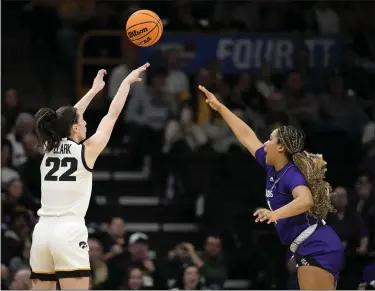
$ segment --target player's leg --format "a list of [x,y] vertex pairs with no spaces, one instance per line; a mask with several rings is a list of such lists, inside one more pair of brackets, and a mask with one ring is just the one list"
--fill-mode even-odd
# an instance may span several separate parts
[[43,281],[39,279],[32,279],[32,285],[31,289],[34,290],[56,290],[56,281]]
[[339,271],[340,261],[336,266],[335,262],[340,260],[339,256],[339,252],[331,252],[328,253],[312,256],[313,255],[301,256],[296,253],[295,257],[297,265],[297,270],[299,285],[301,290],[336,290],[336,279],[334,274],[338,275]]
[[89,290],[89,282],[90,278],[88,277],[82,277],[78,278],[67,278],[59,279],[61,290]]
[[53,236],[53,246],[51,250],[54,259],[56,274],[60,284],[61,290],[89,290],[90,266],[87,241],[88,237],[87,229],[84,224],[70,223],[64,223],[63,225],[59,224],[59,232],[55,232]]
[[297,271],[300,290],[336,290],[336,283],[333,274],[322,268],[314,266],[300,266]]
[[56,290],[56,276],[52,256],[48,247],[48,236],[45,234],[48,233],[48,226],[42,223],[38,223],[34,229],[32,240],[32,244],[30,252],[30,264],[32,272],[30,278],[32,282],[32,290]]

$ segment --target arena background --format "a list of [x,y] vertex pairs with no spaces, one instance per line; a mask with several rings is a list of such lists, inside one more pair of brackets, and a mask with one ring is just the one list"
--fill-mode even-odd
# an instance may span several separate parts
[[[283,124],[301,125],[307,133],[309,151],[323,153],[328,163],[328,178],[335,190],[334,204],[339,211],[327,219],[340,236],[345,247],[345,265],[338,285],[339,289],[371,289],[374,283],[374,140],[375,4],[370,1],[297,2],[293,1],[188,1],[133,1],[55,0],[2,1],[2,171],[1,175],[2,197],[2,289],[28,289],[30,239],[40,203],[40,155],[35,148],[33,114],[42,106],[56,108],[75,102],[89,90],[98,69],[103,68],[108,71],[105,90],[95,99],[85,115],[89,134],[93,133],[121,82],[130,70],[147,61],[152,64],[143,84],[132,87],[122,118],[118,122],[108,147],[98,160],[95,167],[92,197],[87,219],[90,235],[89,246],[93,272],[92,289],[298,289],[293,261],[289,262],[287,248],[281,245],[272,226],[255,224],[252,214],[257,207],[265,206],[263,170],[239,144],[224,122],[206,106],[196,86],[201,84],[212,90],[256,131],[262,141],[266,141],[273,128]],[[164,34],[158,44],[150,48],[137,49],[127,39],[124,29],[128,15],[139,9],[152,9],[164,20]],[[149,250],[146,258],[134,252],[141,244]]]

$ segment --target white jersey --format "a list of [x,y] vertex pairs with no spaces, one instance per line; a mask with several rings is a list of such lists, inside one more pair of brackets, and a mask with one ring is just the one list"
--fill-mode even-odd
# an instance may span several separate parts
[[81,218],[85,217],[90,202],[92,187],[92,171],[87,165],[85,161],[84,154],[85,148],[83,144],[77,144],[74,140],[63,138],[59,146],[50,152],[45,153],[43,160],[40,167],[41,175],[41,207],[38,212],[39,217],[49,217],[72,216]]

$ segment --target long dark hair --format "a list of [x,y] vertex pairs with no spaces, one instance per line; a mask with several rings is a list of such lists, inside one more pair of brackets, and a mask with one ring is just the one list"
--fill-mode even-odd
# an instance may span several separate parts
[[199,277],[197,285],[195,290],[200,290],[204,289],[204,288],[201,281],[202,278],[200,276],[199,268],[193,264],[187,264],[182,267],[175,283],[174,284],[174,288],[176,288],[180,290],[185,290],[185,284],[184,279],[185,273],[188,268],[193,267],[197,269],[198,271],[198,275]]
[[43,152],[50,152],[55,148],[59,146],[61,139],[65,137],[69,137],[72,126],[78,122],[78,116],[76,108],[69,106],[64,106],[55,111],[50,108],[43,108],[38,111],[35,116],[36,122],[36,129],[38,140],[38,145]]

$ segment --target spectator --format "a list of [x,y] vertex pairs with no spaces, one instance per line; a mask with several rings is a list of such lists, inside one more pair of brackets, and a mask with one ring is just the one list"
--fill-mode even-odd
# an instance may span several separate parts
[[356,209],[358,213],[360,213],[363,219],[366,220],[368,213],[369,210],[374,203],[374,198],[373,185],[369,175],[364,174],[359,176],[356,182],[355,186],[355,190],[352,196],[352,198],[351,205],[355,206],[355,210]]
[[4,232],[4,236],[2,240],[2,262],[9,266],[10,260],[14,257],[18,256],[22,256],[22,248],[24,244],[25,240],[30,238],[30,234],[31,228],[30,229],[31,220],[30,216],[26,210],[20,209],[15,209],[10,219],[5,219],[8,220],[9,228]]
[[[210,112],[207,116],[208,120],[204,122],[200,123],[208,139],[210,144],[215,151],[221,153],[226,152],[231,144],[239,144],[232,131],[219,114],[215,112]],[[218,90],[217,96],[223,100],[227,100],[227,106],[235,112],[239,116],[243,119],[247,106],[245,103],[245,99],[249,93],[250,89],[250,76],[245,73],[240,75],[236,84],[233,90],[230,89],[228,82],[224,79],[220,85],[215,85],[217,92]],[[202,71],[202,77],[204,77],[204,71]],[[206,102],[203,106],[207,107]],[[204,101],[205,97],[203,97]]]
[[372,69],[374,64],[373,60],[375,53],[373,39],[369,36],[374,32],[373,21],[374,16],[371,3],[369,2],[367,3],[363,3],[363,5],[356,5],[351,7],[349,6],[350,13],[354,16],[355,27],[350,33],[350,40],[352,44],[354,50],[363,61],[364,65],[369,60],[371,65],[372,62]]
[[1,290],[8,290],[8,285],[7,283],[9,275],[9,271],[6,265],[2,264],[1,267]]
[[370,243],[369,245],[372,250],[374,247],[374,245],[372,242],[374,231],[374,214],[373,210],[374,206],[374,191],[372,182],[369,175],[361,175],[357,179],[353,193],[351,193],[350,205],[352,205],[361,216],[363,220],[369,228],[370,233],[369,238],[370,236]]
[[136,124],[139,126],[147,126],[155,130],[161,130],[171,113],[176,111],[176,104],[165,91],[167,71],[163,69],[159,69],[153,72],[154,74],[149,73],[150,77],[150,82],[144,96],[139,98],[132,98],[132,99],[127,110],[127,122]]
[[268,110],[264,120],[264,125],[266,129],[262,131],[258,130],[265,140],[268,138],[270,133],[275,129],[283,125],[290,125],[299,126],[299,122],[297,120],[292,114],[287,106],[286,102],[283,95],[277,92],[270,96],[267,100],[267,104]]
[[29,211],[33,211],[35,213],[39,207],[34,197],[30,196],[26,190],[22,181],[18,179],[12,179],[7,185],[7,190],[5,194],[2,198],[3,207],[4,214],[11,214],[16,207],[20,206],[25,208]]
[[177,112],[177,101],[170,94],[165,91],[167,71],[163,69],[155,69],[155,72],[149,72],[149,85],[146,91],[140,96],[132,96],[126,112],[126,122],[133,128],[130,134],[132,138],[141,139],[136,143],[145,146],[145,152],[159,153],[162,147],[164,127],[167,121],[171,116],[175,116]]
[[277,91],[277,89],[272,80],[272,75],[271,68],[269,64],[263,64],[261,68],[260,69],[259,74],[257,80],[255,84],[255,87],[257,91],[264,99],[268,99],[271,95]]
[[1,137],[3,137],[3,133],[5,132],[6,126],[6,120],[4,116],[2,114],[1,117],[1,131],[2,129]]
[[154,289],[165,290],[167,287],[165,278],[161,270],[160,271],[160,266],[155,263],[157,262],[152,260],[148,257],[149,245],[149,240],[147,235],[140,232],[138,232],[131,235],[129,239],[129,248],[130,258],[125,262],[126,270],[133,268],[139,268],[142,272],[142,281],[145,288],[150,289],[150,288]]
[[125,282],[124,286],[120,287],[119,290],[143,290],[147,289],[143,287],[142,278],[142,271],[138,268],[129,268],[131,269],[127,270],[127,273],[125,277]]
[[370,121],[364,128],[362,138],[362,144],[366,147],[371,147],[373,144],[374,146],[375,138],[375,123],[374,121]]
[[9,89],[5,92],[5,96],[2,100],[2,113],[5,119],[6,124],[4,129],[6,134],[10,131],[12,126],[16,120],[17,116],[20,114],[21,110],[21,106],[19,102],[18,93],[15,89]]
[[363,268],[367,262],[368,246],[369,243],[368,230],[360,215],[354,210],[348,202],[347,192],[345,188],[337,187],[334,192],[334,195],[332,201],[333,206],[337,209],[336,213],[327,216],[327,222],[335,231],[339,236],[345,249],[344,253],[345,255],[345,263],[341,271],[338,289],[342,289],[344,285],[347,289],[352,289],[357,287],[361,279],[361,275]]
[[213,235],[208,235],[205,241],[203,253],[201,257],[198,256],[192,244],[186,243],[184,246],[188,252],[188,253],[193,264],[200,269],[200,271],[205,280],[205,285],[210,289],[220,289],[224,288],[224,284],[227,277],[227,271],[226,264],[223,257],[222,252],[222,245],[221,238]]
[[300,122],[306,123],[310,124],[317,121],[319,117],[319,107],[312,93],[306,91],[304,87],[300,73],[296,72],[291,72],[287,77],[284,85],[283,92],[284,97],[288,108],[293,116]]
[[309,48],[305,44],[295,50],[293,57],[293,69],[300,74],[303,83],[305,88],[309,92],[320,93],[324,90],[325,86],[324,87],[326,76],[326,72],[321,70],[313,70],[310,66],[311,53]]
[[174,249],[168,252],[168,259],[170,267],[169,273],[171,277],[176,278],[180,275],[182,269],[188,265],[193,263],[192,262],[192,261],[188,251],[186,248],[184,243],[180,243],[176,245]]
[[89,253],[90,263],[92,274],[92,287],[95,289],[105,289],[105,284],[108,279],[109,275],[109,269],[105,261],[104,262],[103,248],[101,244],[98,240],[94,239],[89,239],[88,241],[89,249]]
[[[250,111],[250,116],[252,117],[255,115],[262,115],[266,113],[266,103],[265,101],[267,97],[267,90],[274,91],[266,86],[272,86],[267,78],[269,72],[267,72],[268,68],[266,66],[263,71],[264,75],[265,76],[263,80],[259,80],[255,83],[255,87],[254,89],[253,78],[249,73],[243,73],[238,77],[237,82],[232,90],[229,88],[229,93],[230,99],[228,103],[227,107],[232,110],[236,109],[241,110],[246,114]],[[264,93],[266,95],[261,95]]]
[[351,89],[354,91],[360,96],[365,99],[370,100],[372,99],[371,80],[372,76],[365,71],[365,70],[360,67],[359,62],[359,57],[355,53],[352,48],[352,46],[346,46],[343,51],[341,62],[339,69],[340,75],[342,76],[344,84],[346,89]]
[[250,77],[248,73],[244,73],[238,77],[237,82],[232,89],[227,79],[223,79],[222,84],[218,85],[217,94],[221,99],[225,101],[226,106],[232,110],[237,109],[242,110],[246,110],[245,99],[251,85],[250,81]]
[[13,151],[11,143],[6,139],[2,139],[1,150],[1,184],[2,188],[7,185],[10,181],[15,179],[19,179],[20,177],[19,173],[13,168],[12,160],[13,156]]
[[[216,68],[208,67],[203,67],[198,71],[195,82],[195,86],[199,84],[204,86],[212,91],[218,92],[218,84],[220,84],[222,80],[222,76]],[[204,94],[197,88],[195,92],[197,103],[197,125],[204,125],[207,121],[211,120],[213,112],[207,107],[206,98]]]
[[[137,68],[138,64],[138,53],[137,49],[132,48],[127,50],[123,54],[123,63],[118,65],[111,70],[108,79],[108,95],[110,99],[113,99],[119,87],[122,82],[131,71],[132,70]],[[141,96],[146,90],[145,86],[145,82],[138,82],[131,87],[130,90],[131,95],[137,98]],[[143,80],[147,80],[147,72],[143,72],[142,75]]]
[[336,34],[340,32],[340,20],[335,11],[329,7],[329,5],[325,2],[317,2],[314,9],[315,16],[319,31],[321,35],[329,35]]
[[[215,112],[212,116],[212,119],[202,126],[204,132],[207,137],[209,142],[212,147],[216,152],[221,153],[227,152],[228,148],[233,144],[240,144],[229,127],[224,121],[220,115]],[[241,118],[244,118],[244,112],[240,110],[236,110],[233,112]]]
[[22,252],[20,256],[13,257],[9,264],[10,273],[13,275],[16,274],[19,270],[24,269],[29,269],[30,267],[29,260],[30,260],[31,240],[28,238],[26,238],[23,243],[23,245]]
[[183,269],[182,274],[175,284],[175,286],[172,290],[207,290],[207,288],[204,288],[201,283],[201,280],[198,267],[194,265],[190,265]]
[[364,128],[363,130],[362,139],[361,138],[363,149],[364,155],[362,163],[362,164],[359,166],[365,170],[371,171],[374,169],[375,149],[375,123],[371,120]]
[[23,136],[28,133],[33,133],[35,129],[35,125],[34,118],[31,114],[27,113],[20,113],[17,118],[14,126],[12,130],[6,137],[12,145],[13,151],[13,155],[12,160],[15,167],[19,166],[26,161],[26,155],[23,148],[21,141]]
[[10,290],[30,290],[31,288],[31,282],[30,277],[31,273],[30,269],[22,269],[18,271],[17,272],[14,277],[13,280],[10,285]]
[[22,142],[23,146],[27,159],[21,166],[20,164],[19,170],[26,187],[32,196],[36,198],[40,199],[41,193],[41,177],[39,168],[42,161],[43,157],[37,147],[37,139],[35,135],[31,133],[28,133],[23,136]]
[[124,220],[120,217],[113,217],[110,223],[108,228],[108,232],[102,237],[101,241],[103,245],[104,255],[104,261],[107,261],[121,254],[123,254],[125,245],[125,224]]
[[194,123],[193,118],[193,113],[190,107],[185,106],[182,110],[180,116],[179,121],[173,120],[168,121],[166,125],[165,131],[164,148],[163,146],[164,152],[168,152],[173,145],[178,141],[182,141],[193,151],[198,148],[207,143],[207,138],[203,130],[199,126]]
[[182,100],[186,100],[190,98],[190,87],[189,80],[187,74],[180,69],[180,51],[171,49],[167,52],[166,57],[167,69],[168,71],[166,79],[166,91],[177,99]]
[[323,113],[325,130],[330,130],[335,129],[344,131],[352,135],[360,135],[364,127],[367,122],[367,118],[362,109],[358,104],[354,96],[349,95],[344,89],[344,85],[341,76],[337,75],[333,75],[330,80],[329,89],[329,95],[325,95],[321,96],[322,109]]
[[366,254],[368,250],[368,245],[369,239],[368,234],[368,230],[365,224],[359,214],[348,205],[348,201],[347,192],[345,188],[341,187],[337,187],[334,191],[332,202],[337,211],[335,214],[330,214],[327,218],[328,223],[336,232],[339,236],[342,241],[346,254],[350,254],[352,255],[356,253],[360,255]]

